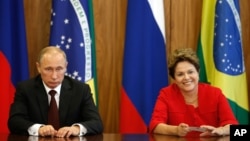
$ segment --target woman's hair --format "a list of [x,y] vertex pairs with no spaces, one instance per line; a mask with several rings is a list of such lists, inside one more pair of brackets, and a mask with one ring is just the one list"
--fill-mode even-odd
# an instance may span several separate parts
[[170,55],[168,65],[169,71],[169,75],[174,79],[175,77],[174,76],[176,67],[179,62],[184,62],[186,61],[194,65],[194,66],[199,73],[200,68],[199,61],[199,60],[196,54],[193,50],[192,48],[181,48],[174,50],[175,51],[171,54]]

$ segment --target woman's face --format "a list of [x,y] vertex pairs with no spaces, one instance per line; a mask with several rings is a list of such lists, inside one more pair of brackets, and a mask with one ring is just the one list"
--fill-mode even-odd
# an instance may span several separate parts
[[175,75],[174,73],[175,79],[174,78],[176,84],[177,84],[181,91],[186,92],[191,92],[197,90],[198,83],[199,79],[199,74],[194,65],[187,61],[183,61],[178,63],[175,69]]

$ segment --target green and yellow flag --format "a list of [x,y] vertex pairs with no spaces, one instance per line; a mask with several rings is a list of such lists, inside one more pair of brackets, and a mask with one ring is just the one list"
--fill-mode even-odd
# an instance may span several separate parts
[[248,92],[247,87],[247,82],[245,69],[243,52],[242,43],[241,26],[239,8],[239,0],[203,0],[202,19],[201,32],[200,36],[200,40],[197,51],[200,60],[201,68],[200,77],[200,81],[209,83],[222,89],[223,92],[228,99],[235,115],[238,120],[240,124],[248,124],[249,122]]
[[52,3],[51,22],[50,45],[53,45],[64,50],[67,56],[68,61],[68,65],[66,75],[72,78],[86,83],[90,86],[94,101],[98,106],[98,99],[96,85],[97,81],[96,72],[96,64],[95,45],[94,24],[93,13],[92,0],[73,0],[63,1],[53,0]]

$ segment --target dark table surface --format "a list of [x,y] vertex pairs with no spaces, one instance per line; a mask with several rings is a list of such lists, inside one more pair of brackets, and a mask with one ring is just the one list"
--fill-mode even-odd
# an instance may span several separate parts
[[6,134],[0,133],[0,141],[230,141],[230,140],[229,136],[219,137],[208,137],[204,138],[194,137],[180,137],[163,135],[151,134],[108,134],[106,133],[98,135],[88,136],[78,137],[62,138],[42,137],[30,136],[16,135],[10,134]]

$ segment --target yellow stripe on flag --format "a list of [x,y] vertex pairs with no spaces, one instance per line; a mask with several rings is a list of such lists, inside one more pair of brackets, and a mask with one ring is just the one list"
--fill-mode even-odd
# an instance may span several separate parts
[[95,87],[94,79],[93,78],[85,82],[87,84],[90,86],[92,95],[94,100],[95,104],[97,104],[97,99]]
[[[244,71],[242,74],[238,75],[228,75],[224,73],[219,72],[215,67],[215,61],[213,55],[214,42],[215,12],[216,4],[216,0],[204,0],[203,3],[202,17],[201,34],[201,43],[202,47],[205,66],[207,74],[207,81],[211,83],[210,84],[218,87],[222,89],[223,93],[225,94],[228,99],[234,102],[235,107],[232,107],[237,118],[241,119],[241,115],[247,116],[249,111],[248,102],[248,96],[247,83],[246,74]],[[243,117],[242,123],[248,122],[248,121],[247,117]],[[244,114],[241,113],[243,110]]]

